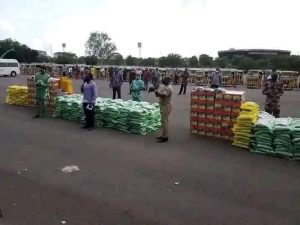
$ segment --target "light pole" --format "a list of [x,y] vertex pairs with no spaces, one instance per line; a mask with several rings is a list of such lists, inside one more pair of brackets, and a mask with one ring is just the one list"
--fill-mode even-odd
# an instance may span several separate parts
[[136,43],[138,44],[139,56],[139,58],[141,58],[141,54],[142,44],[141,42]]

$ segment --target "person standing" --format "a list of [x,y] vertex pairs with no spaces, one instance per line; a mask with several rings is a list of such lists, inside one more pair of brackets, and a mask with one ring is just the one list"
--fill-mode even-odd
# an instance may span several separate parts
[[131,89],[132,96],[132,100],[135,101],[141,102],[139,101],[141,101],[143,96],[142,97],[142,92],[140,92],[144,90],[144,82],[141,78],[140,74],[137,74],[136,77],[136,79],[132,81],[130,89]]
[[147,91],[148,91],[148,87],[151,76],[151,74],[148,68],[146,68],[144,72],[143,81],[144,79],[144,90]]
[[[129,87],[131,87],[131,85],[132,81],[136,79],[136,70],[133,68],[130,73],[129,76]],[[131,88],[130,90],[130,95],[131,93]]]
[[113,71],[110,81],[110,86],[113,90],[113,99],[116,99],[116,94],[118,95],[118,99],[121,99],[121,88],[123,81],[123,76],[122,71],[117,69],[116,67]]
[[274,116],[274,117],[279,118],[280,116],[280,97],[283,95],[284,89],[282,82],[278,80],[278,74],[274,68],[272,71],[271,77],[265,82],[262,92],[263,95],[266,95],[265,110],[267,112]]
[[127,71],[126,66],[123,71],[123,81],[126,82],[127,81],[127,77],[128,69]]
[[182,76],[182,78],[180,90],[178,95],[181,95],[183,92],[184,96],[186,94],[186,90],[188,82],[189,75],[188,70],[187,68],[186,68]]
[[178,84],[179,76],[179,71],[177,69],[177,67],[174,73],[174,77],[173,84],[176,85]]
[[68,74],[69,78],[72,78],[72,71],[73,71],[71,66],[69,66],[68,70]]
[[168,132],[168,128],[169,116],[172,110],[172,106],[171,99],[173,90],[172,89],[171,84],[170,86],[171,79],[169,76],[165,76],[162,81],[162,86],[158,88],[155,92],[156,97],[160,98],[159,99],[160,112],[161,116],[162,130],[162,135],[156,139],[159,142],[167,142],[169,139]]
[[222,82],[222,74],[219,68],[216,68],[216,71],[212,73],[211,78],[211,82],[210,87],[213,88],[219,88],[221,86]]
[[75,67],[75,79],[79,79],[80,71],[79,67],[78,66],[77,64]]
[[156,71],[155,69],[152,81],[154,87],[157,88],[159,85],[160,73],[158,68],[156,68]]
[[46,110],[45,102],[49,83],[50,76],[46,73],[46,68],[47,67],[43,66],[41,67],[41,71],[35,75],[34,81],[36,89],[36,97],[35,95],[36,101],[36,106],[37,104],[36,111],[36,115],[32,118],[39,118],[45,116]]
[[85,125],[81,128],[90,130],[94,129],[94,121],[95,107],[95,103],[97,96],[97,90],[96,85],[94,81],[94,79],[91,73],[88,73],[84,79],[84,82],[81,87],[81,91],[83,95],[83,108],[85,116]]

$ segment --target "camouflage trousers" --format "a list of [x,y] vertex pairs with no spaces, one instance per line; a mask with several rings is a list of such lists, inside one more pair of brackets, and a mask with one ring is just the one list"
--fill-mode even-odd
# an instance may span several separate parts
[[277,118],[281,117],[280,116],[280,106],[279,99],[277,98],[267,98],[266,100],[265,107],[265,111]]

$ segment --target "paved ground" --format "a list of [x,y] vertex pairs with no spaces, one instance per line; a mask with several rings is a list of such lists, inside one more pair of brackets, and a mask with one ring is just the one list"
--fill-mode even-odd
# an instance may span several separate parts
[[[61,224],[64,220],[66,224],[83,225],[100,225],[120,224],[137,225],[168,224],[172,225],[221,224],[293,225],[300,224],[300,186],[299,163],[282,159],[252,154],[244,150],[232,147],[228,141],[190,135],[189,130],[189,96],[174,96],[174,109],[171,119],[171,141],[166,144],[159,144],[154,141],[155,133],[144,136],[130,135],[107,129],[98,129],[92,132],[82,131],[79,124],[52,118],[37,120],[31,120],[32,110],[28,108],[4,105],[5,87],[10,84],[25,84],[25,77],[9,78],[0,78],[0,201],[0,207],[4,216],[0,221],[0,225],[44,225]],[[282,100],[282,116],[300,117],[300,91],[286,92]],[[259,90],[247,90],[247,99],[262,103],[263,99]],[[100,96],[111,96],[111,91],[104,81],[97,81]],[[70,174],[61,173],[60,168],[71,164],[79,165],[80,171]],[[146,94],[145,99],[152,102],[156,100],[152,94]],[[123,90],[123,95],[127,98],[127,90]],[[76,82],[77,91],[80,83]]]

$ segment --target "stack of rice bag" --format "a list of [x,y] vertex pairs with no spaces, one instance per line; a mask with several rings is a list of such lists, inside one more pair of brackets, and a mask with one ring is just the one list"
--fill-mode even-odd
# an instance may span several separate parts
[[294,158],[298,160],[300,160],[300,119],[298,118],[299,119],[295,119],[294,118],[293,123],[292,140],[294,149],[293,148],[294,152]]
[[254,126],[253,129],[253,134],[251,137],[252,146],[251,147],[251,152],[265,154],[271,155],[274,154],[273,145],[273,131],[275,123],[275,117],[266,112],[262,111],[259,114],[257,121]]
[[259,111],[259,105],[253,102],[246,102],[241,105],[240,109],[241,111],[239,116],[238,117],[233,129],[234,135],[233,145],[240,147],[247,148],[247,150],[250,146],[250,142],[251,130],[257,119]]
[[56,105],[54,115],[57,116],[62,117],[62,118],[74,121],[79,121],[77,122],[83,121],[84,115],[83,116],[82,97],[79,95],[66,96],[68,95],[64,96],[58,96],[56,100]]
[[293,156],[293,150],[292,139],[291,135],[292,135],[293,124],[293,120],[290,118],[277,118],[276,117],[273,131],[274,137],[274,152],[275,154],[280,156],[292,158]]
[[7,95],[5,101],[7,104],[18,105],[27,106],[28,104],[28,87],[24,86],[20,86],[14,85],[12,86],[8,86],[7,91]]
[[[97,98],[95,104],[95,125],[98,127],[105,127],[119,130],[124,132],[140,134],[144,135],[152,131],[159,129],[161,125],[160,120],[160,113],[158,104],[150,104],[147,102],[124,101],[120,99],[114,100],[106,98]],[[84,113],[82,107],[82,96],[74,94],[75,95],[59,96],[57,97],[55,115],[67,119],[77,121],[84,121]]]

